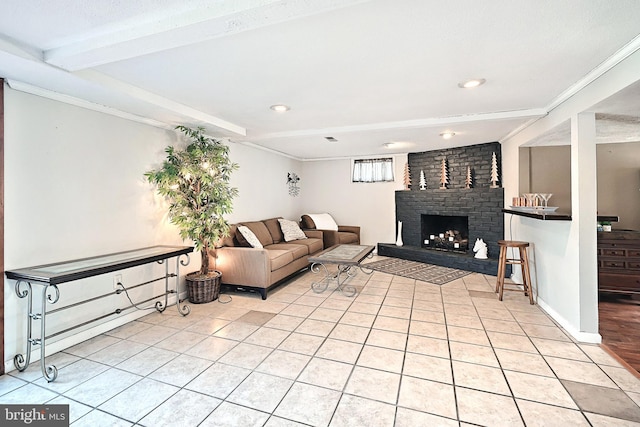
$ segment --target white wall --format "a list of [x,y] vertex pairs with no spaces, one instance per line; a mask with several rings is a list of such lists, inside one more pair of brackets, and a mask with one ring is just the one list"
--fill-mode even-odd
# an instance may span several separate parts
[[[554,206],[559,208],[558,212],[571,212],[571,153],[569,141],[567,145],[555,146],[538,146],[521,149],[521,151],[529,151],[528,155],[529,163],[527,168],[529,172],[529,182],[520,182],[520,193],[548,193],[552,191],[552,197],[549,201],[548,206]],[[521,172],[520,177],[524,176]],[[525,153],[521,152],[521,156]]]
[[234,222],[266,219],[279,216],[293,220],[299,220],[298,207],[301,202],[301,196],[296,197],[289,195],[287,181],[287,172],[295,173],[301,178],[300,184],[304,187],[306,179],[303,173],[302,162],[279,155],[240,144],[231,144],[231,159],[240,165],[239,169],[232,174],[231,184],[239,190],[239,195],[234,201],[233,212],[228,216],[229,221]]
[[[144,172],[158,166],[164,158],[166,145],[183,144],[176,133],[17,91],[5,87],[5,266],[6,270],[110,253],[161,244],[191,245],[179,238],[177,231],[167,220],[165,203],[143,177]],[[288,195],[286,181],[287,171],[301,174],[301,162],[238,144],[231,144],[231,158],[241,166],[233,175],[232,184],[240,189],[230,220],[261,219],[279,215],[295,219],[299,200]],[[13,280],[5,280],[5,369],[13,369],[12,359],[15,354],[24,352],[26,333],[26,300],[16,297]],[[47,334],[58,331],[128,304],[122,294],[47,317]],[[54,309],[93,296],[112,292],[114,273],[60,285],[61,300],[49,309]],[[48,353],[56,352],[149,312],[130,312],[116,320],[114,316],[48,341]],[[164,266],[154,264],[122,271],[124,284],[131,285],[164,275]],[[133,291],[133,298],[160,294],[165,287],[163,282]],[[181,275],[197,269],[200,256],[194,254],[191,265],[180,270]],[[36,287],[36,303],[40,304],[40,287]]]
[[613,228],[640,230],[640,142],[624,142],[626,143],[600,144],[596,147],[597,153],[597,164],[598,174],[597,178],[598,196],[598,214],[603,215],[619,215],[619,222],[613,224]]
[[307,213],[318,213],[329,212],[340,225],[359,225],[361,229],[361,244],[393,243],[396,239],[395,208],[395,191],[403,189],[403,178],[404,166],[407,161],[407,154],[394,156],[395,176],[395,183],[351,183],[351,160],[347,159],[303,162],[304,177],[301,183],[301,194],[302,204],[298,216]]
[[[139,248],[161,243],[181,244],[174,229],[163,221],[163,214],[142,174],[161,159],[163,148],[176,140],[173,133],[5,88],[5,266],[6,270]],[[14,281],[5,280],[5,353],[8,360],[25,349],[26,299],[19,299],[13,289]],[[48,334],[127,305],[122,298],[112,297],[47,318]],[[113,287],[113,275],[104,275],[89,280],[60,285],[61,300],[48,308],[55,309],[84,298],[109,292]],[[123,274],[126,284],[146,278],[161,276],[158,266],[153,265],[129,270]],[[41,286],[34,286],[34,293],[39,313]],[[148,287],[156,293],[159,284]]]
[[[539,303],[544,308],[577,339],[587,341],[599,341],[600,337],[597,328],[597,284],[595,258],[595,205],[588,207],[589,203],[581,203],[572,196],[572,221],[563,223],[535,220],[514,216],[511,225],[514,239],[531,242],[535,249],[537,277],[533,280],[538,287]],[[588,109],[593,105],[636,81],[640,78],[640,50],[626,59],[555,109],[543,118],[502,144],[505,197],[507,201],[518,194],[519,158],[519,147],[536,137]],[[577,178],[589,182],[595,174],[595,163],[579,159],[572,148],[572,181]],[[584,266],[584,260],[593,259],[593,265]],[[577,189],[578,182],[572,183],[572,195]],[[507,220],[505,234],[509,235],[509,220]],[[580,268],[588,270],[588,278]],[[581,144],[580,140],[571,143]]]

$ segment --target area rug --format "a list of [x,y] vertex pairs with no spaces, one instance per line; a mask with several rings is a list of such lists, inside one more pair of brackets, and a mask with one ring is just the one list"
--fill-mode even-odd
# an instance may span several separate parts
[[362,265],[362,267],[386,273],[414,279],[440,285],[442,285],[472,273],[473,272],[446,267],[394,258],[390,258]]

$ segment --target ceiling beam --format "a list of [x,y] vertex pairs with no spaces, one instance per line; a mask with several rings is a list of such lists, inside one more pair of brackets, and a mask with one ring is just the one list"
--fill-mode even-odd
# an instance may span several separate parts
[[245,128],[188,106],[137,87],[93,70],[84,70],[73,74],[82,78],[99,84],[112,90],[120,93],[169,110],[179,114],[216,127],[242,136],[246,136],[246,130]]
[[107,27],[98,28],[91,32],[78,35],[67,44],[44,51],[44,60],[48,63],[70,71],[76,71],[161,51],[201,42],[325,12],[372,0],[301,0],[297,1],[275,0],[227,0],[217,2],[210,6],[173,13],[163,18],[140,23],[139,19],[135,21],[131,20]]
[[531,118],[531,119],[543,117],[548,113],[545,108],[518,110],[498,112],[473,114],[454,116],[429,118],[413,120],[347,126],[317,129],[310,129],[270,133],[252,137],[251,140],[255,141],[279,138],[297,137],[319,135],[329,135],[354,132],[397,129],[424,128],[473,122]]
[[[97,98],[105,90],[116,92],[124,98],[132,98],[170,111],[190,120],[195,121],[194,125],[205,124],[246,137],[246,128],[163,97],[91,70],[72,73],[43,62],[38,52],[8,40],[0,38],[0,75],[7,78],[11,88],[67,103],[150,124],[154,126],[173,127],[155,120],[142,118],[134,113],[107,106],[102,107],[96,102],[80,100],[86,96],[90,100],[92,93]],[[68,94],[68,88],[76,87],[76,95]]]
[[22,44],[15,40],[6,37],[0,34],[0,52],[27,60],[37,61],[42,62],[45,54],[42,51],[32,47]]

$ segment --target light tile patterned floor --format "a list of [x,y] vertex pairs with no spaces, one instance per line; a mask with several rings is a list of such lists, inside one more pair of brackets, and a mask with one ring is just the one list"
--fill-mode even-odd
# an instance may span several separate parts
[[318,295],[309,288],[316,276],[309,271],[269,294],[265,302],[257,296],[233,294],[232,302],[191,305],[192,313],[183,319],[173,307],[162,314],[156,312],[48,358],[60,369],[58,379],[50,385],[41,378],[37,363],[22,374],[16,371],[0,378],[0,403],[70,403],[72,426],[302,426],[516,426],[640,426],[640,382],[598,346],[576,343],[537,306],[531,306],[521,293],[507,293],[504,302],[498,302],[493,291],[495,277],[475,273],[441,286],[376,272],[369,276],[360,272],[350,281],[359,291],[352,299],[330,289]]

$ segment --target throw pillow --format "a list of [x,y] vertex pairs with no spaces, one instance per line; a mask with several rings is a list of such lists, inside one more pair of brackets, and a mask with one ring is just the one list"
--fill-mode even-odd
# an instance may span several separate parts
[[246,222],[246,221],[239,224],[248,227],[258,239],[263,246],[265,247],[274,243],[270,233],[268,229],[263,221],[252,221]]
[[333,230],[338,231],[338,226],[337,224],[330,214],[326,213],[321,213],[319,214],[307,214],[313,220],[316,229],[321,230]]
[[294,221],[279,218],[278,220],[286,242],[289,242],[295,240],[299,240],[308,238],[300,228],[298,224]]
[[238,242],[238,246],[243,247],[251,247],[251,246],[246,240],[244,236],[240,231],[238,228],[242,224],[238,224],[235,229],[235,238]]
[[256,236],[248,227],[244,226],[238,226],[238,230],[250,245],[254,248],[263,248],[263,245],[261,244],[259,240]]

